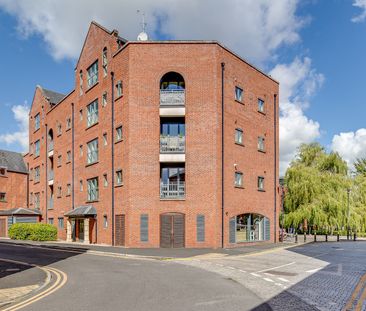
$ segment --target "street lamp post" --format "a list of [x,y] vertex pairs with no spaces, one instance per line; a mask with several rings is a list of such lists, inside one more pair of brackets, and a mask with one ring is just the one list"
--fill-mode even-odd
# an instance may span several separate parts
[[347,190],[347,240],[349,240],[350,234],[350,191],[351,191],[349,187]]

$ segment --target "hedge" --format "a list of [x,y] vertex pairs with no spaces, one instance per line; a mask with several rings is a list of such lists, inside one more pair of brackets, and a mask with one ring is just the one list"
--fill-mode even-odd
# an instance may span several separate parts
[[22,240],[45,241],[53,241],[57,240],[57,228],[53,225],[49,224],[37,223],[14,223],[9,229],[8,235],[11,239]]

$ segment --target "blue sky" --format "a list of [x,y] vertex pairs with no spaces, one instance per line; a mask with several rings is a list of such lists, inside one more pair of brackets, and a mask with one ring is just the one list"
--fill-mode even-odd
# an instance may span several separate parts
[[[366,20],[362,16],[366,10],[366,0],[309,0],[305,1],[285,0],[277,2],[262,0],[260,5],[255,0],[243,0],[241,5],[237,1],[229,0],[224,8],[219,0],[210,0],[210,13],[202,0],[186,0],[186,9],[163,6],[164,1],[157,0],[153,6],[148,0],[142,0],[138,8],[146,11],[149,35],[154,39],[217,39],[242,56],[268,72],[281,82],[281,160],[284,168],[294,155],[299,143],[317,140],[331,150],[337,151],[351,163],[357,157],[366,156],[366,107],[364,92],[366,85],[366,60]],[[110,28],[120,29],[120,35],[133,40],[140,30],[140,18],[136,13],[136,7],[119,1],[107,0],[102,12],[98,7],[98,1],[87,2],[95,4],[80,17],[75,12],[84,0],[77,4],[70,0],[63,1],[65,14],[51,1],[43,6],[27,6],[26,2],[18,0],[10,1],[0,0],[0,61],[2,72],[0,79],[1,90],[0,95],[0,148],[21,151],[25,149],[25,124],[22,118],[32,101],[36,84],[63,93],[69,92],[74,86],[74,65],[89,23],[93,19]],[[250,19],[258,15],[258,26]]]

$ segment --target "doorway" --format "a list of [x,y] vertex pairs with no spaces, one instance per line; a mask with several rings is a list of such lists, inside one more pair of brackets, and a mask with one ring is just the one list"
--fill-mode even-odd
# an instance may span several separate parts
[[160,215],[160,247],[165,248],[181,248],[185,247],[185,215],[178,213],[167,213]]

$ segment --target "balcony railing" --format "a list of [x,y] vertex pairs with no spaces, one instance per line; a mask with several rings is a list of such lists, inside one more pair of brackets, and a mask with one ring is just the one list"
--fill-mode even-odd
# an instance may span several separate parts
[[167,136],[161,135],[160,138],[160,152],[163,153],[184,153],[185,151],[185,136]]
[[49,170],[48,173],[48,181],[50,181],[54,179],[54,171],[53,170]]
[[54,201],[53,198],[49,198],[48,203],[48,209],[53,209],[54,205]]
[[185,182],[182,181],[178,182],[160,183],[160,198],[165,199],[177,199],[184,198],[185,196]]
[[185,90],[160,90],[160,106],[174,106],[172,107],[179,106],[184,106],[185,104]]
[[52,141],[48,141],[48,152],[52,151],[54,148],[54,144],[53,139]]

